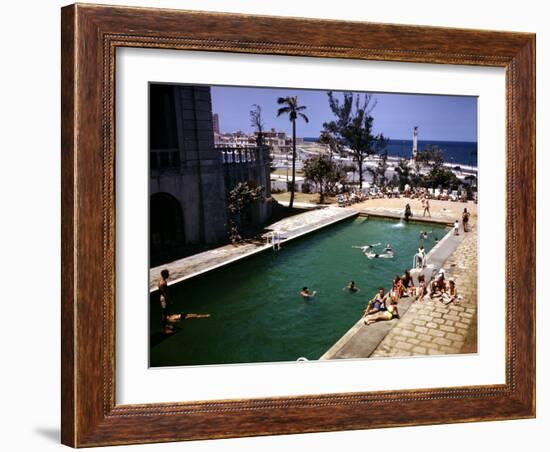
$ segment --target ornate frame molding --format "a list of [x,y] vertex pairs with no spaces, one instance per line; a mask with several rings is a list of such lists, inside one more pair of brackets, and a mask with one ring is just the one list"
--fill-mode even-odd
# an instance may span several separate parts
[[[77,4],[62,8],[62,442],[74,447],[353,429],[533,417],[535,412],[535,299],[517,296],[516,280],[522,280],[528,293],[535,293],[535,211],[535,36],[530,34],[241,15],[85,5]],[[507,196],[506,243],[507,268],[506,321],[506,384],[499,385],[325,395],[120,406],[115,404],[115,134],[115,68],[117,47],[136,47],[229,52],[505,67],[506,71]],[[522,204],[525,215],[516,215],[517,206]],[[280,30],[275,36],[269,29]]]

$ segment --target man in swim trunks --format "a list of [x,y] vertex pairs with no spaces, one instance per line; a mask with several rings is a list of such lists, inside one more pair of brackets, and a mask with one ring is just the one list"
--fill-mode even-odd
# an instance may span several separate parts
[[365,310],[364,311],[364,317],[371,314],[385,310],[386,310],[386,302],[387,296],[383,287],[380,287],[378,293],[369,301]]
[[317,293],[318,292],[314,290],[312,293],[310,293],[307,286],[304,286],[300,292],[300,294],[304,300],[309,300],[313,298]]
[[168,305],[169,301],[168,290],[168,284],[169,272],[166,268],[161,271],[161,277],[158,284],[160,307],[161,305],[161,322],[162,328],[164,332],[171,332],[171,328],[168,324]]

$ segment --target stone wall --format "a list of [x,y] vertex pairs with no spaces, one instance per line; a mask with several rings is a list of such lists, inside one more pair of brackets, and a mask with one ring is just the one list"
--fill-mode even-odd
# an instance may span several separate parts
[[[184,222],[184,244],[213,244],[223,241],[227,236],[226,228],[227,218],[225,204],[225,188],[221,155],[214,147],[210,87],[180,85],[171,87],[173,90],[175,122],[177,131],[177,149],[151,149],[151,159],[157,153],[156,165],[151,165],[150,194],[162,192],[171,194],[178,200],[182,207]],[[164,153],[170,153],[170,159],[162,158]]]
[[264,188],[263,195],[266,201],[257,203],[252,209],[253,221],[256,224],[261,224],[266,222],[271,216],[271,204],[270,200],[271,196],[270,169],[270,151],[269,147],[264,146],[262,147],[248,148],[218,147],[217,149],[222,155],[225,184],[227,193],[240,182],[245,182],[254,187],[261,186]]
[[[264,195],[269,202],[258,202],[252,209],[252,224],[264,224],[271,216],[270,189],[270,171],[269,150],[265,148],[251,148],[243,155],[244,150],[223,150],[215,148],[210,86],[201,86],[152,84],[150,88],[150,168],[149,193],[153,204],[158,194],[168,195],[175,200],[172,205],[181,207],[182,230],[180,235],[170,231],[164,234],[151,230],[151,254],[154,261],[166,261],[175,257],[188,246],[217,244],[227,240],[227,193],[239,182],[247,182],[254,186],[265,187]],[[159,215],[166,215],[161,221],[157,221],[161,228],[171,228],[170,216],[175,214],[164,208],[149,209]],[[173,236],[181,237],[175,246]],[[157,239],[169,235],[173,240]],[[225,158],[230,153],[234,158]]]

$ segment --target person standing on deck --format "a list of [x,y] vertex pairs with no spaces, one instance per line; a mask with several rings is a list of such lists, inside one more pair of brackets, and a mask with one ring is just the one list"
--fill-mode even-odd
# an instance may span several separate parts
[[459,223],[458,218],[456,221],[455,219],[454,228],[454,235],[457,236],[459,235]]
[[468,225],[470,214],[467,210],[465,207],[462,215],[462,219],[463,227],[464,232],[468,232]]
[[413,215],[411,209],[410,204],[407,203],[405,207],[404,216],[406,221],[408,222],[409,220]]
[[426,196],[424,200],[423,207],[424,207],[423,212],[423,218],[427,213],[430,218],[431,218],[430,207],[429,200],[427,196]]
[[172,331],[168,324],[168,305],[169,301],[168,292],[168,284],[169,272],[166,268],[161,271],[161,277],[158,284],[160,306],[161,308],[161,322],[162,328],[165,333]]

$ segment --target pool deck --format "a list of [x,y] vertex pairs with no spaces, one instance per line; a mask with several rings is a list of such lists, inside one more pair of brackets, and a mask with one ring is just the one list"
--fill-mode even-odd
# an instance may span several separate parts
[[400,198],[396,198],[370,199],[361,203],[358,203],[348,207],[369,215],[396,219],[400,219],[406,204],[410,204],[412,215],[411,221],[443,224],[450,225],[457,219],[461,221],[463,208],[467,208],[471,215],[471,222],[475,223],[477,219],[477,205],[470,201],[466,203],[458,202],[434,200],[430,200],[430,215],[423,216],[423,209],[420,199]]
[[151,293],[158,290],[157,286],[161,270],[166,269],[170,272],[170,285],[176,284],[185,280],[259,253],[272,249],[272,245],[268,243],[268,237],[271,231],[277,231],[281,237],[281,248],[287,242],[311,233],[323,228],[358,215],[358,211],[354,209],[345,209],[333,206],[319,208],[283,219],[266,227],[268,231],[262,236],[262,240],[235,245],[226,245],[181,259],[150,269],[150,281],[149,288]]

